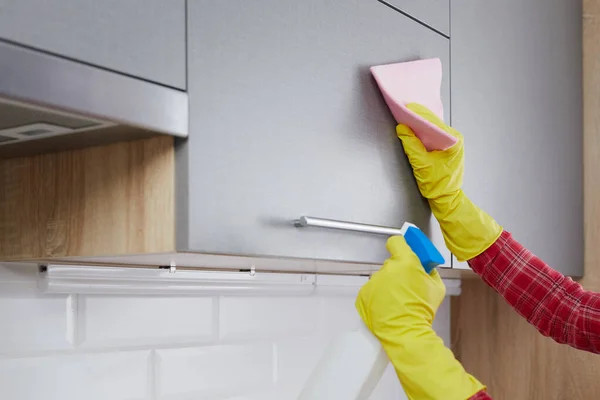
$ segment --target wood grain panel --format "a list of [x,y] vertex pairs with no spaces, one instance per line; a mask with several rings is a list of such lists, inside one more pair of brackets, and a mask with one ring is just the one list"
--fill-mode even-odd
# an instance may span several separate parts
[[110,145],[4,160],[0,160],[0,260],[43,258],[65,256],[84,256],[174,251],[174,163],[173,140],[170,136],[119,143]]
[[[512,310],[500,297],[479,280],[464,280],[463,285],[463,295],[452,300],[452,317],[453,349],[468,370],[488,385],[491,395],[497,400],[538,399],[542,400],[593,399],[600,397],[600,356],[578,351],[543,337],[532,327]],[[600,0],[585,0],[583,20],[584,82],[584,189],[585,277],[581,282],[586,289],[600,291],[600,183],[600,62]]]
[[452,346],[455,353],[466,369],[488,386],[488,390],[495,400],[535,400],[596,399],[600,394],[600,357],[557,344],[551,340],[540,335],[535,329],[519,316],[494,292],[479,280],[463,280],[462,295],[452,299]]

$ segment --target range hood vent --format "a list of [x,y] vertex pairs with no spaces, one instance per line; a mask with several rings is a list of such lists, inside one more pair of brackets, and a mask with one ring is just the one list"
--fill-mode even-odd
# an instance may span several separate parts
[[151,136],[159,134],[186,137],[188,133],[188,93],[179,90],[33,50],[0,41],[0,157],[14,156]]
[[7,146],[15,143],[76,133],[113,126],[117,124],[91,118],[83,118],[56,111],[50,112],[34,106],[23,103],[20,104],[4,100],[0,100],[0,146]]

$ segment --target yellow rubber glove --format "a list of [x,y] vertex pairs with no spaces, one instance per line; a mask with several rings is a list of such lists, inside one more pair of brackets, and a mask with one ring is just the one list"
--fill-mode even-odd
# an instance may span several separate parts
[[356,303],[357,309],[362,319],[372,333],[378,338],[391,361],[408,398],[412,400],[466,400],[486,387],[468,374],[432,328],[433,319],[445,295],[445,287],[436,269],[429,276],[424,270],[417,256],[410,248],[402,236],[396,236],[388,239],[387,246],[391,256],[384,264],[360,290]]
[[397,134],[402,142],[405,152],[412,166],[417,183],[421,193],[428,200],[433,213],[440,224],[447,248],[461,261],[468,260],[478,255],[484,251],[496,241],[502,232],[502,227],[495,222],[491,217],[472,203],[461,189],[463,180],[464,162],[464,141],[462,135],[457,131],[445,124],[435,114],[425,107],[414,103],[406,105],[409,109],[458,139],[458,143],[444,151],[437,151],[427,152],[423,145],[410,128],[402,124],[397,126]]

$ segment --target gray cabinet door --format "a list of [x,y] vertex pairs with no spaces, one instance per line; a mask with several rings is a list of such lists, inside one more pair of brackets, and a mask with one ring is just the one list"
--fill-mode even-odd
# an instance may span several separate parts
[[6,40],[119,72],[182,89],[186,86],[185,75],[185,0],[99,0],[0,0],[0,40]]
[[410,16],[416,19],[446,36],[450,36],[450,0],[380,0],[400,10]]
[[582,129],[582,85],[581,2],[562,0],[548,2],[541,0],[525,2],[518,0],[483,2],[471,0],[452,0],[452,123],[465,137],[466,163],[465,190],[472,200],[493,216],[524,245],[555,268],[569,275],[580,276],[583,272]]
[[449,111],[449,43],[447,39],[376,1],[318,0],[264,0],[259,5],[243,0],[201,0],[188,3],[189,49],[190,138],[177,148],[177,177],[178,249],[217,253],[280,256],[379,263],[387,257],[385,238],[362,234],[293,227],[292,221],[301,215],[400,227],[407,220],[429,232],[430,211],[418,191],[410,167],[395,133],[395,124],[368,69],[373,65],[435,57],[441,58],[444,66],[443,98]]

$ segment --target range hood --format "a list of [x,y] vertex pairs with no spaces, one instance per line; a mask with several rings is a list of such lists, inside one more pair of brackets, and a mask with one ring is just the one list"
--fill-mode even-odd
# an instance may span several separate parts
[[8,43],[0,42],[0,158],[107,143],[115,141],[147,137],[159,134],[186,137],[188,133],[188,98],[186,92],[63,58]]

